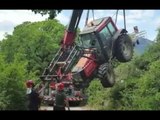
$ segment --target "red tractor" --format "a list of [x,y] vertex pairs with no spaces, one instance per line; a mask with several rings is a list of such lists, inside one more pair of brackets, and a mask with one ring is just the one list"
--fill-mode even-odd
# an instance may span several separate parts
[[83,30],[79,33],[78,43],[75,42],[75,38],[77,29],[83,10],[73,10],[70,22],[64,36],[61,46],[59,50],[49,65],[44,71],[40,78],[47,83],[49,83],[45,90],[50,88],[50,93],[49,91],[44,94],[44,101],[52,102],[54,98],[55,87],[49,87],[49,84],[53,83],[52,84],[56,85],[56,83],[63,82],[65,85],[65,91],[68,97],[69,101],[81,101],[84,99],[84,95],[82,91],[85,89],[94,78],[98,78],[101,82],[103,87],[112,87],[115,83],[115,76],[112,65],[112,60],[116,58],[119,62],[127,62],[132,59],[133,51],[133,44],[131,39],[127,33],[127,30],[123,29],[119,30],[114,23],[111,17],[107,17],[99,19],[94,20],[85,26]]

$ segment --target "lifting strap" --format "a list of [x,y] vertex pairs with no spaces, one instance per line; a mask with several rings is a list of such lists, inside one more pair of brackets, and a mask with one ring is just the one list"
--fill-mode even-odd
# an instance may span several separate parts
[[87,14],[85,24],[85,26],[87,26],[89,15],[89,11],[88,9]]
[[94,21],[94,10],[92,10],[93,19]]
[[[89,11],[88,9],[87,14],[85,23],[85,27],[87,25],[89,16]],[[94,10],[92,10],[92,11],[93,21],[94,19]]]
[[116,13],[115,24],[117,23],[118,13],[119,10],[117,10]]
[[124,23],[124,29],[126,29],[126,21],[125,14],[125,10],[123,10]]
[[[125,10],[123,10],[123,14],[124,22],[124,29],[126,29],[126,21]],[[117,23],[118,15],[118,11],[120,10],[117,10],[116,13],[115,24]]]

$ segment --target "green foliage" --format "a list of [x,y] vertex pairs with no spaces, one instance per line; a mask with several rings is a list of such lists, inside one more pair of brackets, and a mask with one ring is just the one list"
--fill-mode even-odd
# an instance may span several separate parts
[[[91,83],[89,89],[88,87],[90,94],[89,102],[88,104],[92,107],[96,109],[105,110],[159,110],[160,108],[160,102],[159,104],[160,98],[160,53],[159,55],[160,47],[160,30],[157,37],[157,42],[156,42],[141,56],[134,56],[134,57],[131,62],[125,63],[116,63],[116,60],[115,62],[116,84],[111,88],[105,89],[100,87],[101,86],[100,82],[97,86],[95,89],[95,83]],[[103,103],[108,103],[108,105],[100,105],[99,102],[103,100]],[[99,86],[100,88],[101,89],[97,89]]]
[[26,97],[25,93],[26,91],[25,84],[24,84],[26,79],[28,75],[26,71],[26,67],[27,63],[24,61],[17,61],[17,59],[14,60],[13,63],[5,63],[4,58],[1,54],[0,59],[1,64],[0,67],[1,71],[0,76],[0,86],[1,84],[0,91],[0,109],[3,110],[25,110],[26,108]]
[[54,9],[56,10],[51,10],[41,9],[42,10],[37,9],[39,10],[35,9],[31,11],[33,11],[36,15],[38,13],[42,15],[42,16],[48,14],[49,16],[48,20],[49,19],[54,19],[57,15],[58,14],[63,10],[57,9],[59,10]]
[[106,93],[105,95],[106,92],[99,81],[97,80],[93,80],[95,81],[92,81],[89,87],[86,92],[87,92],[87,93],[89,97],[88,101],[88,105],[97,109],[103,108],[105,103],[104,102],[106,101],[104,101],[106,98]]
[[27,103],[26,88],[25,84],[26,80],[31,79],[32,79],[36,82],[38,82],[40,74],[42,74],[42,72],[54,56],[55,52],[56,53],[59,46],[58,44],[61,40],[63,36],[64,30],[64,26],[61,24],[56,20],[46,20],[48,21],[35,22],[33,23],[29,22],[25,22],[22,24],[15,27],[12,35],[6,34],[6,37],[0,43],[0,77],[0,110],[26,110],[27,108]]
[[34,23],[26,22],[22,24],[15,27],[12,37],[11,35],[9,35],[5,38],[7,39],[4,39],[1,46],[1,50],[5,55],[6,56],[5,60],[9,63],[13,62],[15,53],[21,53],[21,60],[28,60],[28,63],[27,68],[28,72],[37,72],[37,75],[40,75],[45,67],[46,67],[53,57],[59,46],[58,45],[63,36],[64,30],[64,26],[61,24],[56,20],[46,20],[48,21],[36,22]]
[[159,94],[160,88],[159,89],[160,84],[160,80],[159,82],[160,74],[160,60],[159,60],[152,62],[152,63],[149,68],[149,71],[145,72],[143,76],[139,79],[138,89],[134,91],[135,93],[136,94],[137,94],[133,100],[133,103],[136,107],[136,109],[140,109],[141,110],[146,109],[159,110],[160,108],[159,99],[160,101],[159,97],[160,99],[160,92]]

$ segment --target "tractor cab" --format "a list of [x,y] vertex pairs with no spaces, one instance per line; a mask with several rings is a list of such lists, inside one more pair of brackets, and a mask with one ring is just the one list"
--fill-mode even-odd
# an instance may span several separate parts
[[113,37],[114,39],[115,34],[118,30],[114,23],[113,22],[111,17],[106,17],[104,18],[97,19],[93,21],[92,21],[86,25],[79,35],[80,36],[81,46],[85,49],[89,49],[96,48],[96,49],[99,54],[97,55],[103,59],[102,61],[104,62],[110,58],[111,56],[112,48],[114,40]]
[[[75,73],[80,73],[80,75],[84,82],[82,83],[89,83],[88,81],[92,80],[95,76],[99,78],[100,79],[103,86],[104,87],[111,87],[114,85],[115,81],[115,76],[113,70],[112,63],[111,63],[113,58],[115,58],[120,62],[127,62],[131,60],[132,59],[133,51],[133,47],[131,38],[127,35],[127,31],[124,29],[118,30],[111,17],[104,17],[93,21],[86,25],[79,35],[80,40],[81,44],[80,46],[83,48],[84,53],[78,62],[75,66],[72,71]],[[85,51],[89,51],[90,52],[85,52]]]

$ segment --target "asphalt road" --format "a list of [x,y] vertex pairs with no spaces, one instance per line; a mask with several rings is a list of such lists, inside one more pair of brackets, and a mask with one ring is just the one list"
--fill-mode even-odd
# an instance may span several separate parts
[[[70,107],[70,110],[73,111],[81,111],[90,110],[88,108],[84,107]],[[45,111],[52,111],[53,109],[53,107],[51,106],[42,106],[40,109],[40,110]],[[68,110],[67,107],[66,110]]]

